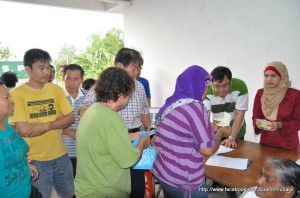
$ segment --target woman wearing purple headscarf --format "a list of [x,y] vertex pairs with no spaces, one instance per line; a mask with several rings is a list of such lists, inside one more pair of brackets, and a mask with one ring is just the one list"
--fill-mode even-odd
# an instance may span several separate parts
[[157,116],[155,144],[159,152],[152,171],[160,183],[164,193],[164,198],[201,197],[209,197],[204,189],[201,192],[201,187],[205,187],[204,164],[204,156],[208,156],[213,154],[218,149],[222,136],[221,131],[214,135],[207,112],[202,103],[205,94],[210,81],[210,77],[206,70],[199,66],[193,65],[188,68],[181,74],[177,78],[175,90],[172,96],[167,99],[165,104],[160,110]]

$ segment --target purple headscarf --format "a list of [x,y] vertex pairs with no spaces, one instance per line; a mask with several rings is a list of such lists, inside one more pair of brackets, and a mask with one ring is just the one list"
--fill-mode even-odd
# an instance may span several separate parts
[[181,99],[190,98],[195,100],[202,101],[202,97],[205,91],[209,84],[210,80],[210,76],[207,71],[200,66],[196,65],[194,65],[189,67],[182,73],[177,77],[175,90],[173,94],[173,95],[168,98],[167,99],[165,103],[160,109],[157,115],[157,119],[158,118],[162,115],[166,108],[172,104],[173,103]]

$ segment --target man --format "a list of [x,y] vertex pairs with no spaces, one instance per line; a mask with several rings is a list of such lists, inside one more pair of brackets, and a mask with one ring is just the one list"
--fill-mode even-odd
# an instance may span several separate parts
[[10,118],[10,122],[15,126],[17,130],[25,139],[29,146],[29,152],[27,158],[32,164],[36,166],[39,172],[39,178],[31,183],[40,191],[44,198],[49,198],[53,187],[60,196],[65,198],[74,196],[74,178],[72,172],[72,165],[63,142],[62,133],[62,129],[67,127],[74,122],[73,109],[65,97],[61,97],[65,94],[59,86],[48,82],[50,71],[50,64],[51,58],[48,52],[40,49],[29,49],[24,56],[24,63],[25,69],[29,76],[29,80],[25,83],[11,91],[12,98],[15,104],[14,109],[14,115]]
[[[206,108],[212,116],[214,131],[223,130],[227,134],[227,138],[220,144],[233,148],[238,147],[235,140],[236,138],[243,139],[246,132],[246,124],[244,120],[245,111],[248,110],[248,90],[246,84],[241,80],[236,78],[232,78],[232,74],[229,68],[222,66],[217,66],[211,73],[212,79],[212,83],[209,87],[204,103]],[[228,119],[229,116],[230,126],[226,126],[222,127],[225,119]]]
[[78,111],[79,107],[81,107],[85,99],[87,93],[88,92],[80,88],[81,83],[82,84],[84,76],[84,71],[81,66],[75,64],[71,64],[66,66],[65,66],[63,71],[64,75],[64,90],[68,100],[74,109],[73,114],[75,118],[75,122],[67,128],[63,130],[63,136],[64,142],[68,151],[68,155],[70,158],[72,163],[73,169],[73,174],[75,178],[76,170],[76,166],[77,162],[76,155],[76,132],[79,122]]
[[48,81],[50,83],[52,83],[55,77],[55,69],[53,65],[50,65],[50,73]]
[[[128,104],[118,112],[123,118],[125,122],[132,141],[141,135],[141,130],[145,128],[150,129],[151,124],[150,122],[149,107],[144,89],[141,83],[135,80],[135,90],[133,94],[130,98]],[[126,48],[121,48],[118,52],[115,58],[114,65],[125,70],[129,74],[132,79],[136,78],[136,70],[140,68],[143,64],[143,59],[140,53],[134,49]],[[131,169],[131,184],[132,190],[129,198],[144,198],[144,193],[145,179],[143,170],[135,170]],[[85,104],[89,106],[90,105],[96,102],[96,95],[93,87],[89,92],[86,99]]]
[[141,72],[142,68],[143,67],[139,67],[136,71],[136,79],[143,85],[146,95],[149,106],[151,106],[151,94],[150,89],[149,82],[146,78],[140,77]]

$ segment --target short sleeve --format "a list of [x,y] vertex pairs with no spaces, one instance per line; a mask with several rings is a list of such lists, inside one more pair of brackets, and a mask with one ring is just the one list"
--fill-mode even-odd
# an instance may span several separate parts
[[9,117],[9,123],[13,125],[15,125],[16,122],[22,122],[27,121],[27,117],[25,108],[23,100],[23,98],[19,92],[19,91],[15,89],[10,92],[12,99],[14,103],[14,111],[13,115]]

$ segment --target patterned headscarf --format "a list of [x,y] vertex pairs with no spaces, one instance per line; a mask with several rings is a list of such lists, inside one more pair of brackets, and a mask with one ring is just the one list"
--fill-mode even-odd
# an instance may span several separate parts
[[195,100],[200,102],[202,101],[202,97],[211,80],[211,76],[209,75],[207,71],[200,66],[196,65],[194,65],[189,67],[182,73],[177,77],[175,90],[173,94],[173,95],[168,98],[167,99],[165,103],[160,109],[156,117],[160,120],[161,117],[165,110],[174,103],[182,99],[189,99],[181,102],[179,106],[183,104],[186,104]]
[[273,121],[277,119],[277,117],[279,105],[282,101],[285,95],[287,90],[289,87],[289,79],[288,72],[286,67],[283,63],[275,61],[274,61],[267,64],[265,69],[264,72],[270,70],[274,72],[280,77],[280,81],[277,87],[272,88],[268,88],[264,81],[264,91],[261,100],[262,106],[262,110],[265,117],[270,120]]

